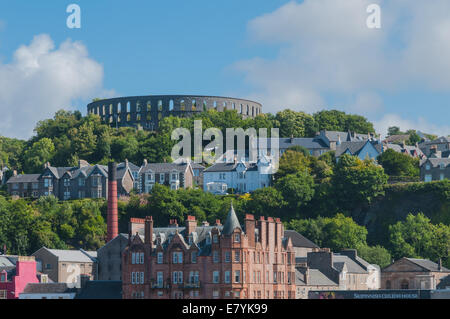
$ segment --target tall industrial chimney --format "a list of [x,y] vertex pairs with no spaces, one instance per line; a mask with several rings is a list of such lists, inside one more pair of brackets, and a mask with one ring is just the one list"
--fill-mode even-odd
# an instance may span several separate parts
[[110,162],[108,165],[108,194],[107,217],[107,243],[113,239],[118,235],[118,217],[117,194],[117,182],[116,178],[117,174],[117,164],[114,162]]

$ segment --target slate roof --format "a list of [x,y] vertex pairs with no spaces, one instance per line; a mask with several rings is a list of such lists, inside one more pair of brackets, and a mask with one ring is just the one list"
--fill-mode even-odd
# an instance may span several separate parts
[[433,168],[439,167],[442,164],[440,163],[444,163],[445,167],[446,167],[450,166],[450,158],[428,158],[428,160],[424,161],[422,164],[422,165],[427,162],[430,162]]
[[399,153],[403,153],[405,152],[409,154],[410,155],[414,155],[414,152],[417,152],[417,155],[424,155],[420,148],[413,146],[407,145],[389,144],[385,144],[384,146],[385,150],[388,149],[392,149],[397,152]]
[[45,247],[44,247],[40,249],[45,249],[54,255],[58,257],[58,261],[75,262],[93,262],[93,260],[88,256],[81,251],[79,250],[67,250],[49,249]]
[[[294,146],[300,146],[304,147],[308,149],[328,149],[328,147],[323,141],[323,140],[316,137],[312,138],[278,138],[279,149],[287,149]],[[267,149],[271,149],[273,142],[276,138],[267,138],[266,141],[267,145]],[[258,147],[261,140],[263,140],[261,137],[258,141]]]
[[340,285],[329,278],[327,276],[317,269],[308,269],[309,275],[306,280],[306,269],[300,267],[295,269],[295,284],[301,286],[338,286]]
[[73,288],[69,288],[66,283],[28,283],[22,293],[29,294],[36,294],[65,293],[74,293],[77,291]]
[[[438,272],[439,271],[438,266],[438,264],[432,261],[425,259],[405,258],[407,260],[429,271],[436,272]],[[442,266],[442,270],[440,271],[446,272],[450,272],[450,270]]]
[[8,181],[7,180],[7,184],[16,183],[27,183],[36,182],[40,181],[37,179],[39,178],[41,174],[23,174],[19,175],[10,177]]
[[294,247],[317,248],[319,248],[320,247],[299,233],[293,230],[285,230],[284,235],[285,233],[285,237],[290,238]]
[[230,235],[234,230],[234,229],[238,228],[242,230],[241,226],[237,217],[234,209],[232,203],[230,209],[231,210],[229,210],[226,221],[223,228],[222,233],[226,235]]
[[82,288],[80,293],[74,299],[122,299],[122,281],[86,281],[86,286]]
[[347,132],[333,131],[328,131],[324,130],[326,131],[322,131],[326,137],[327,137],[330,142],[338,142],[340,138],[341,143],[342,142],[347,141],[364,141],[369,139],[368,134],[363,134]]
[[383,142],[389,143],[396,142],[402,142],[408,140],[409,140],[410,136],[409,134],[406,134],[402,135],[394,135],[387,137],[386,138]]
[[343,264],[345,264],[349,273],[367,273],[367,270],[347,256],[334,253],[333,256],[333,267],[340,271],[342,270],[343,266]]
[[203,171],[206,172],[229,172],[236,171],[237,168],[239,164],[243,164],[246,168],[246,171],[254,171],[258,170],[258,166],[257,163],[241,162],[234,163],[234,162],[230,163],[224,162],[218,162]]
[[[357,141],[345,142],[341,142],[341,144],[336,146],[336,152],[334,156],[339,157],[344,154],[348,149],[352,155],[358,155],[360,151],[361,151],[368,141],[367,140],[365,141]],[[379,153],[381,153],[382,145],[379,143],[374,142],[370,142],[378,152]]]
[[148,163],[146,166],[142,167],[141,172],[144,173],[150,170],[155,173],[165,173],[170,172],[174,170],[182,173],[186,171],[188,164],[186,163]]

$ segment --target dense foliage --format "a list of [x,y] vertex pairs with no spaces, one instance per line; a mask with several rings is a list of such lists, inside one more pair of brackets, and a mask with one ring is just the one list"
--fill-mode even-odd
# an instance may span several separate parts
[[[317,158],[312,156],[300,147],[293,147],[283,154],[273,185],[245,195],[216,196],[198,189],[172,190],[157,183],[150,194],[133,196],[119,202],[119,226],[121,232],[127,232],[129,218],[152,215],[157,226],[167,226],[169,219],[176,218],[181,224],[188,214],[196,216],[197,220],[215,223],[216,219],[225,220],[231,200],[241,221],[245,213],[263,216],[281,217],[287,227],[297,230],[320,246],[338,250],[346,248],[357,249],[360,257],[384,267],[394,258],[405,256],[435,259],[440,258],[449,266],[450,181],[400,185],[387,185],[388,176],[417,176],[417,162],[401,154],[386,152],[378,159],[381,166],[370,160],[362,161],[355,157],[343,155],[337,164],[333,152],[328,152]],[[290,110],[244,119],[234,111],[217,112],[212,110],[192,118],[167,117],[162,120],[158,132],[151,132],[129,128],[114,128],[102,123],[97,115],[82,116],[79,112],[58,111],[54,118],[39,122],[35,130],[36,134],[29,142],[0,137],[0,162],[21,172],[31,173],[40,172],[45,161],[57,166],[77,165],[78,159],[104,164],[112,158],[116,161],[129,160],[139,165],[145,158],[152,162],[170,161],[170,150],[175,143],[170,137],[172,130],[181,126],[192,130],[196,119],[202,119],[203,129],[217,126],[223,133],[229,127],[280,128],[280,136],[311,137],[320,129],[344,131],[352,130],[361,133],[373,132],[373,125],[362,117],[337,111],[323,111],[311,115]],[[3,191],[0,195],[0,250],[6,245],[8,254],[31,254],[40,247],[97,249],[104,244],[106,228],[105,222],[106,204],[104,200],[89,199],[59,202],[53,197],[45,197],[33,202],[26,200],[10,200]]]

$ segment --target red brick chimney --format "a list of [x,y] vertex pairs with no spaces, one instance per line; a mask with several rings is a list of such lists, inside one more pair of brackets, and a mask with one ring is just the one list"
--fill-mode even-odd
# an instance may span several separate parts
[[152,216],[147,216],[145,219],[145,234],[144,243],[150,245],[150,247],[152,247],[153,241],[153,221]]
[[107,217],[107,242],[108,242],[115,238],[118,234],[118,217],[117,194],[117,182],[116,178],[117,174],[117,164],[111,161],[108,165],[108,194]]
[[246,213],[244,223],[245,221],[245,232],[247,236],[248,240],[248,246],[251,247],[255,247],[255,222],[254,215],[250,214],[247,214]]
[[186,236],[189,236],[191,233],[195,231],[197,224],[197,222],[195,216],[192,216],[188,215],[186,221]]

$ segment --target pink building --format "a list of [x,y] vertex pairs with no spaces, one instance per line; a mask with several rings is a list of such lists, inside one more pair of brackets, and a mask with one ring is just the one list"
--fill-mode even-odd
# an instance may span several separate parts
[[18,299],[20,294],[25,288],[28,283],[38,283],[39,281],[36,272],[36,262],[34,257],[12,256],[8,256],[0,255],[0,299]]

